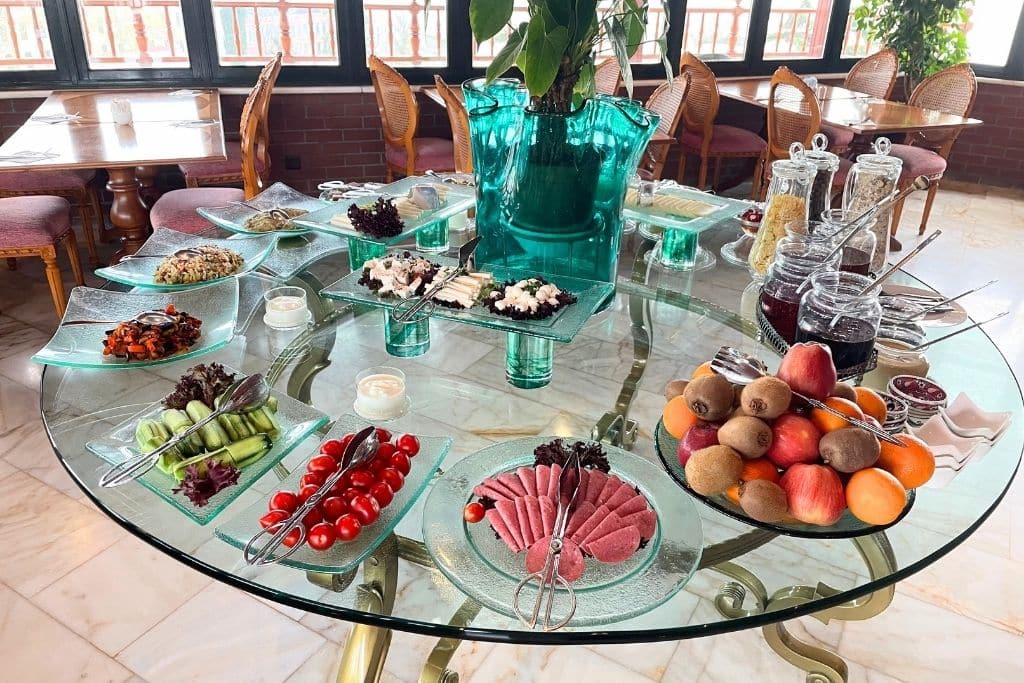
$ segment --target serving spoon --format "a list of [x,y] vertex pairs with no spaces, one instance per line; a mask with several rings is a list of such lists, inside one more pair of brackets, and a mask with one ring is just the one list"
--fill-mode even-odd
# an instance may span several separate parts
[[153,326],[157,326],[161,327],[171,325],[177,321],[176,317],[163,311],[155,310],[141,313],[127,321],[123,319],[117,320],[78,319],[76,320],[62,321],[57,327],[85,324],[119,324],[125,322],[135,322],[141,325]]
[[191,248],[184,248],[176,251],[171,254],[154,254],[140,255],[134,254],[121,257],[121,261],[142,259],[161,258],[175,257],[176,258],[197,257],[202,255],[202,252],[197,249]]

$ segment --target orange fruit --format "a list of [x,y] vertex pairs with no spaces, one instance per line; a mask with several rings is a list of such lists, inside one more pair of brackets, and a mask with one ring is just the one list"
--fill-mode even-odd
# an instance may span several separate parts
[[[809,417],[813,424],[823,433],[829,432],[849,426],[847,421],[819,408],[813,408],[810,412]],[[863,420],[865,415],[857,404],[849,400],[838,397],[830,396],[823,401],[826,405],[848,416]]]
[[[740,477],[741,483],[758,479],[768,480],[776,483],[780,480],[780,475],[775,465],[766,457],[760,457],[753,459],[744,461]],[[739,485],[734,485],[727,490],[726,494],[729,499],[739,506]]]
[[935,458],[933,453],[926,443],[917,437],[909,434],[896,434],[895,437],[904,444],[899,447],[881,440],[880,456],[874,465],[892,474],[907,490],[919,487],[929,481],[935,471]]
[[707,361],[699,365],[694,371],[691,377],[691,381],[699,377],[704,376],[708,376],[716,373],[711,369],[711,362]]
[[847,482],[845,490],[847,505],[853,515],[865,523],[876,525],[884,525],[893,522],[902,512],[906,504],[906,491],[898,479],[890,473],[875,467],[856,471]]
[[665,429],[676,439],[681,439],[688,429],[699,421],[699,417],[691,411],[683,395],[679,395],[667,402],[663,410],[662,418]]
[[866,416],[872,417],[881,424],[885,422],[887,411],[885,400],[876,392],[866,387],[859,387],[854,387],[854,391],[857,397],[856,402]]

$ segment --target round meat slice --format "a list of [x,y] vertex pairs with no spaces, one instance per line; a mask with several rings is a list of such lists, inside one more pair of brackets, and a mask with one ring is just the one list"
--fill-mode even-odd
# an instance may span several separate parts
[[[582,576],[584,569],[584,558],[578,545],[569,539],[565,539],[559,561],[559,575],[569,582],[574,582]],[[528,550],[525,561],[527,573],[539,572],[543,570],[547,554],[550,547],[551,537],[550,535],[535,542]]]

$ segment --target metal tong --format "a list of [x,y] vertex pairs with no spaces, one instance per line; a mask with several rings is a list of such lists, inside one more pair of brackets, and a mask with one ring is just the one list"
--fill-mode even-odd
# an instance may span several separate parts
[[[369,426],[358,432],[349,443],[342,456],[339,469],[332,474],[317,491],[304,502],[286,519],[257,533],[248,541],[243,550],[243,558],[248,565],[263,566],[276,563],[289,557],[300,549],[306,537],[306,530],[303,521],[307,514],[315,508],[323,498],[329,495],[332,488],[344,475],[373,456],[377,452],[378,441],[374,426]],[[279,555],[273,554],[295,529],[299,534],[298,538],[289,550]],[[256,545],[260,538],[266,535],[270,535],[269,541],[257,549]]]
[[229,204],[240,206],[251,209],[261,214],[266,214],[273,218],[287,222],[293,218],[288,213],[279,207],[275,207],[268,209],[261,209],[250,203],[245,201],[231,201]]
[[407,323],[434,298],[445,286],[456,278],[468,272],[472,257],[482,237],[478,235],[460,247],[459,252],[459,266],[449,274],[437,282],[421,297],[417,299],[409,299],[396,304],[392,310],[393,320],[400,323]]
[[[758,359],[747,355],[734,347],[722,346],[711,362],[711,368],[733,383],[745,385],[767,374],[764,368],[764,364]],[[863,420],[848,416],[820,401],[806,396],[794,390],[793,395],[803,400],[813,407],[818,408],[844,420],[850,424],[870,432],[878,438],[894,445],[901,446],[901,442],[887,432]]]
[[[558,572],[567,524],[572,511],[581,481],[580,463],[578,454],[574,456],[572,465],[568,464],[560,471],[558,484],[559,500],[549,548],[542,570],[529,574],[518,583],[513,594],[513,610],[522,623],[532,629],[536,626],[545,596],[547,597],[542,626],[546,633],[563,627],[570,621],[576,611],[577,601],[574,591],[569,583]],[[566,592],[569,600],[569,608],[567,614],[557,622],[551,622],[555,595],[559,586]],[[535,580],[539,586],[530,617],[526,617],[520,606],[520,598],[524,589]]]

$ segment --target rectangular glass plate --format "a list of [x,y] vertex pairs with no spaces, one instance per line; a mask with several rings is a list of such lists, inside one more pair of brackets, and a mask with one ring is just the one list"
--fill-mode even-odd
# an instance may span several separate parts
[[[322,258],[348,250],[348,241],[338,236],[315,232],[303,232],[303,234],[277,233],[278,238],[276,247],[261,264],[261,269],[285,280],[292,278],[308,266]],[[228,239],[229,245],[238,239],[246,239],[244,235],[235,235]]]
[[[268,210],[274,208],[294,208],[303,209],[311,213],[321,210],[327,203],[299,192],[278,181],[261,193],[246,201],[261,210]],[[249,230],[245,228],[245,221],[256,215],[257,211],[244,206],[233,205],[214,207],[199,207],[197,213],[221,228],[237,233],[263,235],[268,233]],[[308,232],[308,228],[298,226],[293,220],[294,229],[275,231],[275,234],[289,234],[293,235]]]
[[623,203],[623,218],[669,228],[679,228],[694,232],[701,232],[717,225],[727,219],[736,217],[752,206],[751,202],[718,196],[682,186],[661,185],[654,195],[665,195],[699,201],[716,207],[713,212],[705,216],[689,218],[669,213],[654,207],[642,207],[637,204]]
[[[278,409],[275,415],[281,426],[281,434],[274,440],[271,450],[257,462],[241,470],[237,483],[217,493],[203,507],[196,507],[183,495],[171,492],[179,483],[172,477],[154,467],[137,481],[199,524],[204,526],[311,434],[328,422],[329,417],[320,411],[275,390],[270,393],[278,399]],[[140,454],[135,442],[135,429],[139,420],[145,418],[158,419],[163,407],[160,402],[155,402],[136,415],[123,422],[107,435],[86,444],[87,449],[112,465]],[[175,384],[167,379],[169,393]]]
[[112,329],[116,323],[94,323],[60,327],[46,345],[31,357],[34,362],[58,366],[103,369],[129,369],[176,362],[197,357],[227,345],[233,338],[239,302],[239,285],[236,278],[228,278],[212,284],[171,292],[123,292],[82,287],[73,288],[62,321],[90,319],[116,321],[128,320],[145,311],[164,308],[169,304],[201,321],[201,334],[197,343],[186,352],[153,361],[130,361],[102,354],[106,331]]
[[[441,306],[435,306],[432,317],[460,322],[471,325],[493,329],[520,333],[566,343],[571,342],[579,331],[613,290],[611,283],[598,282],[565,276],[549,277],[542,273],[515,270],[489,264],[484,270],[492,273],[496,281],[517,280],[540,275],[560,288],[577,296],[577,301],[549,318],[538,320],[516,320],[495,314],[482,305],[477,305],[469,309],[453,309]],[[389,309],[402,300],[393,298],[382,298],[358,282],[362,273],[361,268],[343,277],[320,292],[324,297]],[[414,256],[418,256],[445,266],[458,266],[457,259],[440,256],[410,252]]]
[[[321,232],[353,238],[380,244],[393,244],[403,240],[421,228],[438,221],[449,218],[475,206],[475,192],[473,188],[440,182],[435,178],[423,176],[411,176],[380,188],[376,194],[334,202],[322,210],[293,220],[295,224]],[[443,188],[448,191],[439,208],[424,212],[414,219],[407,221],[401,233],[384,239],[375,238],[351,228],[343,227],[330,223],[333,216],[346,214],[350,206],[357,204],[364,206],[373,203],[380,197],[396,198],[406,196],[413,186],[422,184]]]
[[130,258],[113,265],[97,269],[94,273],[108,280],[131,286],[162,291],[175,291],[203,286],[255,270],[274,251],[277,238],[275,234],[267,233],[256,235],[240,235],[241,239],[219,239],[183,233],[158,226],[134,256],[161,255],[166,256],[182,249],[204,246],[213,246],[233,250],[245,260],[238,272],[228,276],[191,284],[162,284],[154,281],[154,274],[163,258]]
[[[427,487],[452,444],[452,440],[447,437],[418,436],[422,449],[412,460],[410,473],[390,504],[381,510],[379,518],[372,524],[363,528],[359,536],[351,542],[336,542],[328,551],[316,551],[306,545],[280,564],[298,569],[333,574],[343,573],[355,567],[374,551],[410,509]],[[216,529],[216,535],[231,545],[241,550],[255,534],[261,531],[259,520],[267,511],[267,500],[263,499],[245,509]],[[324,439],[340,438],[347,433],[358,431],[372,423],[347,413],[341,416]],[[276,489],[297,491],[299,481],[306,472],[305,466],[293,471]]]

